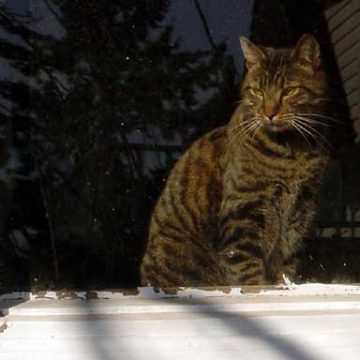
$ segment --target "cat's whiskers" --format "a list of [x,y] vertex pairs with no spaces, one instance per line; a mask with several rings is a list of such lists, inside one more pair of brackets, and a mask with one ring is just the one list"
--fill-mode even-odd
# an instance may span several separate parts
[[239,128],[244,127],[249,124],[254,122],[254,120],[258,120],[258,116],[257,115],[249,119],[245,120],[238,124],[236,126],[231,129],[233,131],[238,129]]
[[317,117],[321,119],[326,119],[327,121],[331,121],[336,123],[344,125],[342,124],[344,123],[339,120],[332,117],[316,113],[298,113],[295,115],[300,116],[305,116],[307,117],[312,116],[316,118]]
[[257,120],[255,121],[243,131],[238,132],[238,134],[236,135],[243,137],[247,136],[253,131],[257,128],[260,122],[261,121]]
[[332,145],[328,142],[324,136],[309,124],[298,120],[295,117],[294,121],[299,128],[300,128],[306,133],[310,136],[319,144],[325,149],[328,147],[332,148]]
[[290,123],[294,118],[295,114],[293,113],[286,113],[284,114],[279,116],[278,115],[276,119],[282,121],[286,121],[284,122]]
[[295,128],[298,132],[305,140],[309,146],[309,148],[311,148],[311,144],[307,137],[306,136],[303,131],[298,125],[295,120],[291,120],[290,123],[291,124],[293,128]]
[[[259,122],[261,125],[261,122],[256,118],[258,117],[255,117],[248,121],[247,120],[245,127],[236,132],[233,135],[230,139],[229,143],[229,147],[237,138],[242,137],[247,137],[251,132],[256,130],[259,125]],[[239,128],[239,126],[235,127],[235,128]],[[253,120],[256,119],[256,121]]]
[[[327,120],[334,122],[338,124],[342,124],[342,122],[332,117],[326,116],[321,114],[313,113],[288,113],[278,117],[279,120],[287,120],[296,117],[306,122],[314,124],[318,124],[322,126],[331,127],[336,126],[334,125],[326,123]],[[311,118],[311,116],[315,117],[315,119]]]
[[247,124],[247,126],[235,132],[234,133],[230,139],[230,141],[239,137],[242,137],[251,131],[256,125],[256,123],[254,122],[250,122],[252,123]]
[[293,118],[294,116],[294,114],[292,113],[288,113],[281,115],[277,117],[280,121],[281,120],[285,119],[285,120],[289,118]]
[[[239,125],[232,129],[232,135],[230,139],[230,143],[232,143],[235,138],[246,132],[254,126],[254,121],[252,120],[253,121],[248,121],[244,124],[243,122],[240,127]],[[235,132],[234,130],[235,128]]]
[[326,127],[334,127],[334,125],[329,124],[313,119],[306,117],[296,115],[296,118],[304,122],[311,124],[317,124]]
[[257,125],[258,125],[255,129],[251,138],[251,141],[253,141],[256,135],[262,126],[262,122],[261,121],[257,121]]
[[[236,136],[245,132],[254,124],[254,120],[259,121],[260,116],[256,115],[255,116],[249,119],[243,121],[239,124],[232,128],[231,131],[236,134],[234,135]],[[240,131],[237,131],[238,130]]]
[[324,135],[323,135],[318,131],[308,124],[307,123],[303,123],[301,124],[309,129],[309,130],[314,132],[318,138],[318,139],[322,141],[322,142],[325,146],[326,149],[326,145],[329,149],[333,149],[333,147],[331,143],[326,139]]
[[300,118],[296,116],[295,119],[299,123],[310,130],[317,134],[318,136],[326,141],[327,141],[323,135],[316,129],[312,126],[311,127],[311,123],[304,121],[304,119],[300,117]]

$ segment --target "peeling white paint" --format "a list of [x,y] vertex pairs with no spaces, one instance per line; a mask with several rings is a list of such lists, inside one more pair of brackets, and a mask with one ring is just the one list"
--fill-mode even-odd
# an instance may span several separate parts
[[259,295],[268,295],[289,296],[320,295],[326,296],[335,295],[360,295],[360,286],[356,285],[329,284],[316,283],[311,283],[307,284],[303,284],[299,285],[293,284],[281,286],[277,289],[273,290],[265,290],[261,291]]
[[24,300],[47,299],[105,299],[123,299],[140,298],[147,299],[178,298],[183,298],[196,299],[218,297],[238,297],[285,296],[289,297],[296,296],[308,296],[347,295],[360,295],[360,285],[331,284],[311,283],[298,285],[287,281],[285,285],[280,285],[276,288],[263,290],[256,292],[245,292],[239,287],[229,288],[229,291],[218,289],[186,288],[180,287],[177,292],[170,293],[160,289],[155,289],[152,287],[139,287],[131,293],[126,291],[117,290],[81,291],[63,291],[27,292],[16,292],[0,295],[0,300]]
[[7,319],[1,319],[0,317],[0,333],[2,333],[8,329]]

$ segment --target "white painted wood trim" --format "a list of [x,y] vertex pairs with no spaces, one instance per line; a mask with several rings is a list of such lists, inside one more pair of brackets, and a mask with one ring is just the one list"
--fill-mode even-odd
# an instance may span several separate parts
[[208,360],[254,359],[277,360],[317,360],[358,359],[360,352],[360,286],[354,285],[288,284],[278,288],[274,287],[262,289],[258,287],[210,289],[184,289],[164,291],[155,291],[151,288],[141,288],[130,291],[49,291],[33,293],[13,293],[0,296],[0,307],[8,314],[0,319],[0,360],[116,360],[120,359],[139,360],[181,360],[185,359]]
[[336,311],[355,312],[360,311],[360,285],[350,285],[308,284],[300,285],[291,284],[278,287],[271,287],[265,290],[258,287],[213,289],[183,288],[168,293],[162,290],[155,290],[150,287],[139,288],[127,294],[121,291],[50,291],[35,293],[24,292],[0,295],[0,310],[3,314],[11,316],[35,316],[39,317],[77,315],[112,315],[156,313],[220,312],[261,313],[295,312],[313,311]]

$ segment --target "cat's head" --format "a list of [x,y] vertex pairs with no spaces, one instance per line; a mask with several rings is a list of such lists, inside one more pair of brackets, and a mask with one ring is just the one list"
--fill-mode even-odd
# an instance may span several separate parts
[[308,130],[310,126],[320,119],[313,114],[319,114],[326,98],[327,87],[325,74],[321,68],[320,45],[312,34],[304,34],[298,41],[294,49],[286,50],[280,50],[258,46],[246,38],[240,37],[241,46],[245,60],[247,71],[241,90],[242,99],[241,101],[243,110],[247,113],[247,119],[251,118],[258,126],[277,131],[282,131],[288,129],[295,129],[295,125]]

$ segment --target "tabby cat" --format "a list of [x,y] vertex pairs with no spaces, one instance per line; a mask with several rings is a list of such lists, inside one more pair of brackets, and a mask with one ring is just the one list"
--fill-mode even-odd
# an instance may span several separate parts
[[327,162],[325,130],[331,118],[326,115],[328,92],[326,77],[321,65],[319,44],[312,34],[304,34],[293,50],[277,50],[256,45],[246,38],[239,38],[248,70],[241,88],[241,100],[229,123],[208,133],[195,142],[180,159],[172,171],[153,213],[150,226],[148,242],[141,269],[142,283],[157,287],[253,284],[266,284],[281,281],[283,273],[291,277],[295,275],[296,263],[294,255],[307,232],[315,212],[316,198]]

